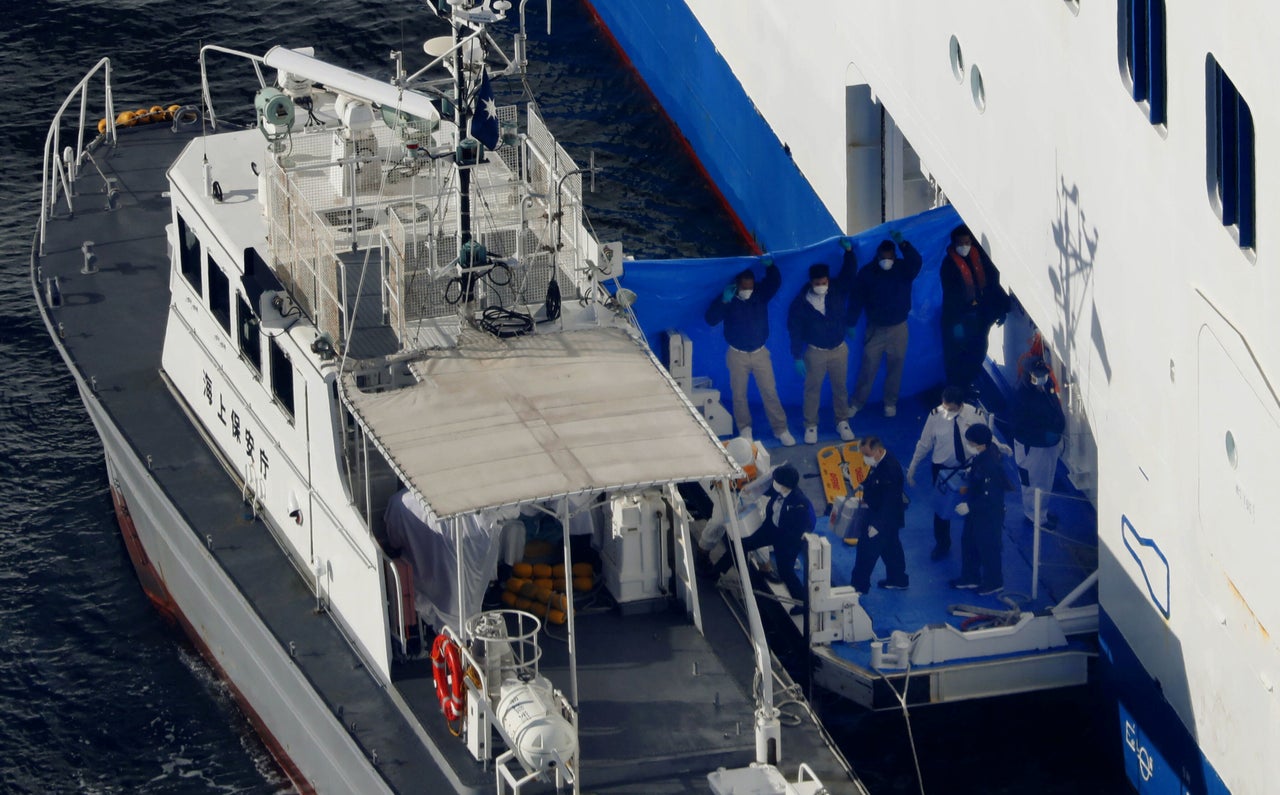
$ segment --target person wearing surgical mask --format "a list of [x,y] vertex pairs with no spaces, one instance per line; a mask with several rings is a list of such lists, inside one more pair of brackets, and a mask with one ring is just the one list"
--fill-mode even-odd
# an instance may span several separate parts
[[803,410],[806,444],[815,444],[817,440],[818,416],[823,382],[829,377],[837,432],[842,440],[851,441],[855,437],[848,423],[850,412],[847,400],[848,351],[845,336],[852,337],[854,330],[850,319],[849,296],[858,269],[850,238],[841,238],[840,245],[844,252],[840,274],[832,279],[828,265],[821,263],[809,267],[809,281],[792,302],[788,315],[791,349],[796,371],[804,379]]
[[[965,432],[977,425],[988,426],[988,416],[981,408],[965,403],[965,391],[958,386],[949,386],[943,390],[941,402],[928,416],[906,474],[908,486],[916,487],[915,473],[927,457],[931,463],[930,495],[933,511],[933,526],[935,542],[931,557],[936,561],[948,557],[951,546],[951,521],[955,516],[955,505],[959,500],[959,491],[963,483],[963,472],[971,455],[971,446],[965,442]],[[1010,452],[1009,448],[1001,446],[1006,455]]]
[[965,438],[976,451],[970,464],[963,491],[964,501],[956,505],[956,512],[966,518],[961,540],[962,563],[960,577],[950,582],[953,588],[976,590],[979,595],[994,595],[1003,590],[1002,553],[1002,537],[1005,507],[1004,492],[1013,487],[1005,478],[1001,450],[994,445],[991,430],[985,425],[976,425],[965,431]]
[[[1057,517],[1048,508],[1061,449],[1061,443],[1065,425],[1065,418],[1061,403],[1050,379],[1050,368],[1042,358],[1035,358],[1026,369],[1026,374],[1015,395],[1012,414],[1013,449],[1020,480],[1023,512],[1027,521],[1034,524],[1038,518],[1041,526],[1053,529],[1057,524]],[[1036,517],[1035,496],[1037,490],[1042,491],[1040,515]]]
[[752,423],[748,399],[748,382],[753,376],[771,429],[783,446],[794,446],[797,442],[788,429],[786,415],[778,396],[770,352],[766,345],[769,334],[768,304],[782,284],[779,271],[771,256],[762,257],[765,265],[764,277],[758,284],[751,268],[743,270],[711,302],[705,314],[705,320],[710,325],[724,324],[724,334],[727,345],[726,364],[729,371],[733,412],[739,435],[748,439],[753,438]]
[[1002,324],[1010,306],[1009,295],[1001,288],[999,271],[985,252],[975,241],[967,226],[961,225],[952,230],[951,241],[943,257],[939,271],[942,290],[941,325],[946,382],[969,389],[973,387],[982,370],[986,358],[991,326]]
[[903,476],[902,468],[896,457],[887,451],[879,438],[873,436],[862,439],[860,449],[864,460],[872,467],[861,485],[866,513],[860,532],[851,580],[852,587],[863,595],[869,591],[871,573],[879,559],[884,561],[886,577],[878,583],[879,587],[890,590],[906,590],[909,586],[905,556],[899,535],[905,519]]
[[[867,402],[882,359],[886,364],[883,400],[884,416],[894,418],[908,342],[908,317],[912,304],[912,285],[922,266],[922,258],[914,246],[895,230],[878,245],[874,261],[862,267],[857,275],[850,299],[850,324],[855,323],[864,310],[867,318],[861,362],[850,403],[850,415],[855,415]],[[902,250],[902,258],[896,257],[896,247]]]

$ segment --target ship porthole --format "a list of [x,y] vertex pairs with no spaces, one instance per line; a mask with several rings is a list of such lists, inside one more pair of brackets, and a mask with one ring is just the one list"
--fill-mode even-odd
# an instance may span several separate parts
[[1234,437],[1231,431],[1226,431],[1225,444],[1228,461],[1232,469],[1236,469],[1238,465],[1238,451]]
[[964,65],[963,54],[956,35],[951,35],[949,46],[951,68],[954,76],[958,83],[962,83],[964,79]]
[[975,105],[980,113],[985,111],[985,90],[981,73],[976,65],[971,68],[971,75],[970,80],[972,97]]

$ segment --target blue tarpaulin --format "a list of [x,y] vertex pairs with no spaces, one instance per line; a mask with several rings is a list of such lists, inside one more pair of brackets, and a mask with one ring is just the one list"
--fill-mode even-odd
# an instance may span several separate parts
[[[693,343],[693,375],[710,377],[726,408],[731,405],[723,326],[709,327],[703,317],[712,300],[719,300],[725,286],[742,270],[751,266],[759,279],[765,270],[758,256],[724,258],[628,261],[620,283],[638,295],[634,310],[647,339],[661,360],[666,356],[661,344],[668,329],[685,333]],[[914,284],[909,324],[909,344],[901,391],[905,397],[937,385],[943,380],[940,322],[941,289],[938,270],[953,228],[962,222],[955,210],[948,206],[878,226],[852,237],[853,251],[860,268],[872,263],[877,245],[895,229],[922,253],[923,267]],[[795,371],[790,353],[786,319],[789,305],[807,284],[810,264],[827,263],[834,277],[839,271],[845,253],[838,236],[807,247],[770,253],[782,273],[782,286],[769,305],[770,332],[767,345],[771,352],[780,398],[788,408],[801,404],[803,381]],[[853,387],[860,363],[866,315],[859,319],[857,335],[850,346],[849,389]],[[880,401],[882,394],[883,366],[869,401]],[[758,403],[758,394],[752,386],[750,400]],[[830,395],[824,391],[824,405],[829,405]]]

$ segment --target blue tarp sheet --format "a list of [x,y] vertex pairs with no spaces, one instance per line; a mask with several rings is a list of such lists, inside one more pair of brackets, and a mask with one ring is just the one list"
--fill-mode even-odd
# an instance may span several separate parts
[[[634,261],[626,262],[622,285],[638,294],[634,309],[645,335],[660,359],[666,359],[662,344],[664,332],[675,329],[686,334],[693,342],[693,375],[710,377],[726,408],[731,405],[723,326],[709,327],[703,318],[706,310],[739,271],[752,266],[759,279],[764,271],[759,257]],[[937,385],[943,380],[940,325],[941,288],[938,273],[951,230],[962,222],[954,208],[947,206],[875,227],[851,238],[859,268],[871,263],[878,243],[896,229],[922,253],[923,267],[914,284],[909,324],[909,345],[901,392],[906,397]],[[826,262],[835,276],[845,255],[837,236],[811,246],[771,253],[782,274],[782,287],[770,303],[770,335],[768,339],[781,401],[790,408],[801,404],[803,381],[793,368],[786,322],[788,306],[807,284],[809,265]],[[865,316],[859,320],[856,339],[852,342],[848,386],[851,391],[861,359]],[[874,403],[882,398],[883,367],[869,400]],[[750,400],[758,403],[758,395],[752,386]],[[824,392],[824,405],[829,405],[830,392]]]

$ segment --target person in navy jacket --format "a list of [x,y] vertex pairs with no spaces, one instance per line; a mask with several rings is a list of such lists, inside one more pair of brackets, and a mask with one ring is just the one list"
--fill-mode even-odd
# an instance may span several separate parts
[[[866,311],[867,322],[861,363],[850,404],[851,414],[856,414],[865,404],[871,391],[882,358],[886,360],[886,374],[884,388],[884,416],[895,417],[908,340],[908,316],[911,310],[913,282],[922,269],[922,258],[918,251],[895,230],[890,239],[882,241],[877,248],[875,261],[862,267],[857,275],[851,295],[849,324],[855,324],[861,312]],[[902,252],[902,258],[895,255],[895,242]]]
[[1015,457],[1021,483],[1023,512],[1028,521],[1035,521],[1035,492],[1037,488],[1043,491],[1040,520],[1042,525],[1051,529],[1057,525],[1056,516],[1047,510],[1049,494],[1053,487],[1065,424],[1063,409],[1050,377],[1050,368],[1044,360],[1038,358],[1031,362],[1015,396],[1012,419]]
[[847,389],[848,347],[843,339],[853,333],[849,316],[849,295],[858,269],[850,240],[843,237],[841,244],[845,251],[840,274],[832,280],[827,264],[818,263],[809,268],[809,283],[791,303],[788,318],[792,354],[797,372],[804,378],[803,411],[806,444],[816,444],[818,415],[823,380],[830,374],[832,398],[837,430],[842,440],[849,441],[855,439],[848,422],[850,415]]
[[980,595],[996,594],[1003,590],[1002,543],[1006,482],[1001,451],[994,445],[991,430],[985,425],[974,425],[965,432],[965,439],[972,451],[969,471],[963,491],[965,501],[957,505],[956,512],[966,518],[961,540],[962,564],[960,578],[951,582],[952,587],[963,589],[976,589]]
[[865,437],[860,446],[864,460],[872,466],[862,485],[862,499],[865,509],[851,582],[854,589],[863,594],[868,593],[871,574],[878,560],[883,559],[887,577],[878,583],[879,587],[894,590],[905,590],[909,585],[900,533],[905,518],[903,469],[897,458],[887,451],[879,437]]
[[986,253],[974,240],[967,226],[961,225],[952,230],[951,241],[941,263],[939,273],[942,290],[941,321],[944,365],[947,383],[968,389],[972,387],[982,369],[987,353],[991,326],[1003,324],[1010,306],[1009,295],[1001,288],[999,271]]
[[[805,597],[805,587],[795,570],[795,564],[804,546],[804,534],[813,531],[816,519],[812,504],[799,488],[799,474],[795,467],[785,463],[773,471],[773,484],[766,493],[769,498],[765,511],[764,521],[754,533],[742,540],[743,551],[747,552],[772,545],[779,576],[793,598],[802,601]],[[710,571],[717,576],[727,571],[733,563],[732,545],[726,537],[729,551],[722,555]],[[802,612],[802,608],[793,612]]]
[[774,434],[784,446],[795,446],[795,440],[787,428],[785,413],[777,394],[770,353],[766,345],[769,333],[768,304],[780,287],[781,279],[779,271],[771,257],[765,257],[766,268],[764,278],[757,283],[754,272],[748,268],[739,273],[710,304],[705,313],[706,322],[713,326],[723,323],[727,347],[726,362],[729,372],[734,418],[741,436],[750,440],[752,423],[747,396],[749,378],[753,375],[764,406],[766,416]]

